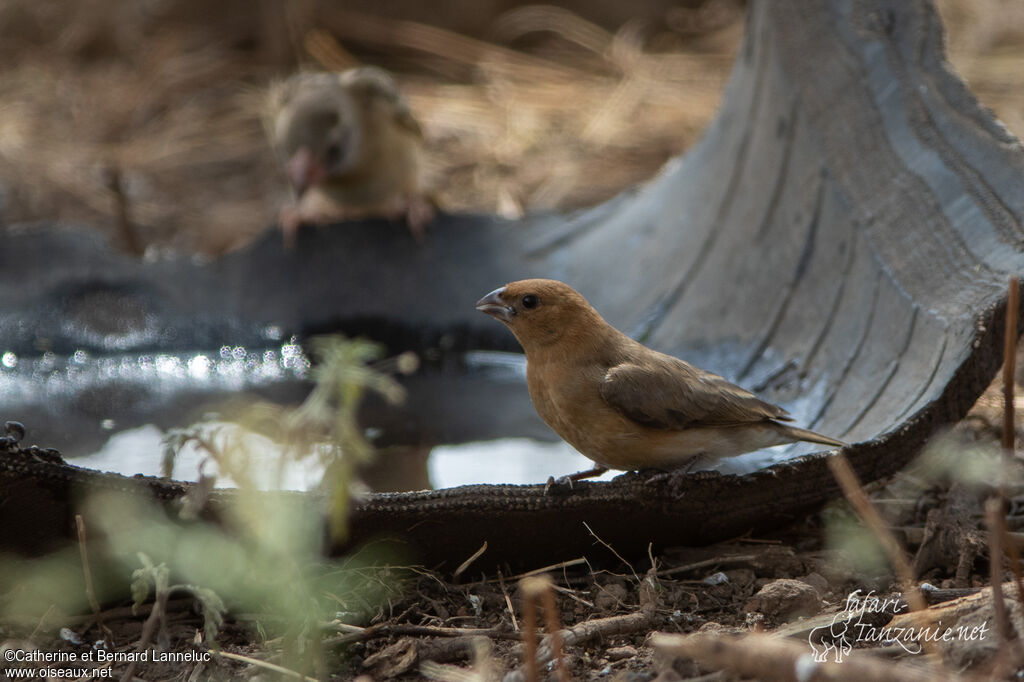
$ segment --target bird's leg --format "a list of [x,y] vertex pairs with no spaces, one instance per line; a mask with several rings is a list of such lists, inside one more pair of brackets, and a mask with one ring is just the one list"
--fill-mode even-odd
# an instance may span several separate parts
[[569,475],[562,476],[557,479],[550,476],[545,486],[545,495],[552,491],[558,493],[567,493],[573,490],[573,482],[602,475],[604,473],[608,471],[608,467],[598,466],[591,469],[582,471]]
[[582,471],[566,476],[561,477],[561,479],[566,479],[570,481],[576,481],[599,476],[608,471],[608,468],[603,466],[596,466],[594,468]]
[[642,475],[646,475],[646,483],[651,484],[662,482],[668,480],[673,480],[690,474],[695,467],[709,463],[711,460],[702,453],[692,457],[681,467],[667,471],[654,469],[642,470],[638,472]]
[[279,224],[282,234],[284,246],[286,250],[291,250],[295,245],[298,231],[303,222],[303,218],[297,206],[289,205],[281,209],[279,217]]
[[428,198],[421,196],[412,196],[405,199],[404,213],[407,227],[417,243],[421,244],[425,241],[426,226],[434,219],[436,212],[434,203]]
[[686,464],[686,465],[679,470],[680,473],[687,474],[691,473],[696,467],[708,464],[712,461],[705,453],[699,453],[690,459]]

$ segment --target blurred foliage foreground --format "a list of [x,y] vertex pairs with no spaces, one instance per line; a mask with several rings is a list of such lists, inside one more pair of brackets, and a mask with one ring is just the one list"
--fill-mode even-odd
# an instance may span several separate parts
[[[100,605],[132,599],[135,609],[152,596],[156,601],[135,650],[180,648],[180,642],[172,644],[167,627],[167,602],[171,596],[193,597],[202,612],[205,627],[194,637],[216,650],[218,630],[227,611],[252,618],[259,641],[275,643],[288,667],[306,672],[322,666],[318,642],[334,623],[358,624],[373,616],[386,598],[400,592],[406,570],[394,568],[396,557],[379,548],[365,548],[355,555],[336,560],[325,559],[325,544],[344,537],[348,509],[359,466],[370,461],[374,452],[355,419],[360,400],[370,390],[395,403],[405,398],[403,388],[382,370],[408,372],[415,369],[415,359],[403,356],[373,365],[381,349],[366,341],[326,338],[314,340],[313,350],[319,361],[314,370],[315,389],[296,409],[257,403],[240,413],[239,426],[273,437],[279,445],[279,473],[289,461],[318,456],[325,474],[315,495],[258,490],[250,471],[253,456],[244,437],[218,438],[217,426],[201,424],[168,435],[165,468],[170,471],[175,453],[189,441],[202,448],[221,474],[237,481],[238,489],[213,495],[214,476],[203,473],[184,498],[165,507],[144,493],[97,493],[83,503],[84,514],[77,518],[80,544],[36,560],[7,558],[0,563],[0,614],[6,623],[22,623],[40,633],[73,621],[72,615],[93,611],[102,628]],[[122,651],[128,642],[113,641],[109,629],[101,646]]]

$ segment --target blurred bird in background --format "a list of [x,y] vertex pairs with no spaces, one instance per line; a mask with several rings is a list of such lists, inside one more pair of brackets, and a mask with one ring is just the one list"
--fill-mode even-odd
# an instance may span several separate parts
[[377,67],[359,67],[339,73],[301,73],[271,87],[269,95],[267,125],[275,149],[295,194],[295,202],[281,210],[281,224],[286,244],[293,244],[299,226],[304,223],[320,224],[369,217],[403,218],[415,240],[421,241],[436,209],[424,190],[422,174],[423,135],[420,128],[390,75]]

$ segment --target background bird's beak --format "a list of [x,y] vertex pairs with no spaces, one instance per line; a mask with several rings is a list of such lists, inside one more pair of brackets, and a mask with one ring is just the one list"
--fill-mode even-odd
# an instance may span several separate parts
[[515,310],[507,305],[502,301],[501,296],[506,288],[502,287],[491,292],[479,300],[476,304],[476,309],[482,312],[492,316],[502,321],[508,321],[515,314]]
[[290,182],[295,190],[297,196],[301,197],[310,187],[323,181],[326,175],[326,171],[322,163],[315,158],[311,150],[307,147],[302,147],[287,160],[286,171]]

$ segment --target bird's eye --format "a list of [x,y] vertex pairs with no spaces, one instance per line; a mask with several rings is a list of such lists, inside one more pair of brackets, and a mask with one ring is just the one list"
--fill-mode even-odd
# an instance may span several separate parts
[[528,294],[523,297],[521,302],[524,308],[529,309],[535,308],[539,304],[539,300],[537,296],[532,294]]

